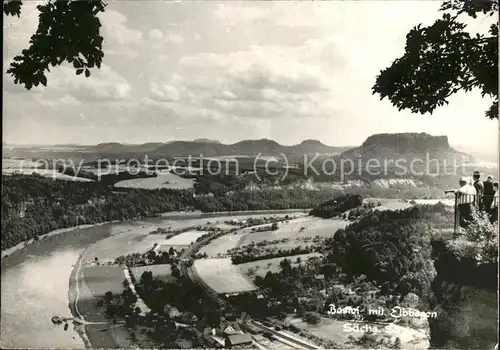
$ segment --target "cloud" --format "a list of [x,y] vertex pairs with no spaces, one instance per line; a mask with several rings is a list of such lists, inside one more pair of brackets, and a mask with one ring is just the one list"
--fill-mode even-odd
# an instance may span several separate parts
[[166,36],[166,41],[170,43],[177,44],[181,44],[184,40],[182,36],[175,34],[169,33],[167,37]]
[[50,82],[50,91],[53,92],[57,91],[61,92],[63,91],[68,93],[73,97],[80,101],[116,101],[125,100],[130,98],[132,89],[126,79],[114,71],[107,65],[102,65],[99,70],[93,70],[91,76],[87,78],[82,75],[76,75],[74,69],[67,66],[62,66],[54,69],[48,78]]
[[216,9],[214,13],[215,17],[221,20],[226,20],[237,23],[242,22],[252,21],[266,17],[270,14],[269,8],[256,7],[252,6],[243,6],[240,4],[232,4],[225,2],[227,3],[222,4]]
[[152,29],[148,32],[148,36],[150,39],[159,40],[163,38],[163,34],[161,30],[157,29]]
[[143,38],[143,34],[141,31],[131,28],[126,25],[127,21],[127,17],[121,13],[115,10],[107,9],[104,13],[98,14],[101,20],[104,36],[107,40],[111,41],[111,47],[117,44],[124,45],[137,44],[141,42]]
[[227,79],[242,89],[276,91],[293,93],[298,94],[327,91],[329,87],[330,82],[325,78],[324,73],[319,66],[308,64],[302,64],[294,62],[288,62],[282,65],[274,65],[262,63],[255,64],[245,69],[237,66],[230,69],[227,75]]
[[323,102],[336,99],[330,94],[339,88],[334,75],[344,67],[343,59],[334,42],[328,38],[307,41],[300,46],[262,45],[253,45],[249,49],[223,53],[202,53],[181,57],[180,64],[189,72],[194,72],[179,83],[194,92],[195,103],[220,113],[238,118],[276,119],[281,117],[300,118],[313,116],[326,117],[336,110],[331,104]]
[[62,97],[52,100],[47,99],[42,97],[43,96],[38,95],[36,98],[41,105],[44,106],[55,108],[57,108],[69,106],[78,106],[82,105],[82,103],[74,97],[70,95],[66,95]]
[[158,29],[154,28],[156,29],[151,29],[148,33],[148,37],[154,42],[178,44],[182,43],[184,40],[182,36],[169,32],[168,35],[164,35],[162,31]]
[[176,102],[180,100],[181,96],[180,91],[176,87],[169,85],[152,82],[150,85],[150,89],[152,93],[155,98],[161,101],[170,102]]
[[105,50],[105,55],[120,56],[120,57],[135,58],[139,56],[140,56],[140,52],[137,50],[132,49],[129,47],[123,46],[123,47],[112,49]]

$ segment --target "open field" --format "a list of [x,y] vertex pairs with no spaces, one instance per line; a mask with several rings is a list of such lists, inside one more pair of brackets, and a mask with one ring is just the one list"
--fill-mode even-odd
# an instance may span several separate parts
[[206,231],[188,231],[177,235],[169,239],[162,243],[163,244],[173,246],[179,246],[177,245],[184,246],[188,245],[191,243],[195,242],[198,238],[207,233]]
[[151,228],[141,228],[141,226],[130,224],[118,224],[112,226],[112,236],[99,241],[87,248],[86,261],[91,261],[96,257],[102,262],[114,261],[118,256],[131,254],[134,253],[144,253],[152,249],[155,242],[158,241],[165,240],[164,236],[155,235],[156,241],[144,239],[142,240],[138,238],[142,236],[148,238],[147,232]]
[[444,205],[453,207],[455,202],[453,198],[447,198],[443,199],[420,199],[414,200],[417,204],[426,205],[434,205],[438,203],[443,203]]
[[313,238],[317,236],[326,237],[332,236],[338,229],[346,227],[350,222],[337,219],[324,219],[306,216],[302,213],[298,213],[299,218],[291,219],[287,222],[278,223],[278,231],[251,232],[255,228],[268,226],[271,224],[266,224],[242,229],[237,231],[237,233],[229,234],[219,237],[200,249],[201,254],[205,253],[210,257],[215,257],[226,254],[228,250],[240,247],[243,245],[265,241],[279,240],[287,238],[289,242],[282,242],[271,245],[279,249],[292,249],[298,246],[306,246],[312,244],[312,241],[306,242],[299,240],[299,237],[308,237]]
[[[261,232],[248,233],[240,243],[240,245],[244,245],[265,241],[269,241],[287,238],[291,241],[295,240],[300,237],[312,237],[320,236],[325,238],[333,236],[338,229],[345,228],[349,223],[349,221],[334,219],[324,219],[312,217],[301,217],[303,218],[293,219],[285,223],[279,223],[278,230]],[[297,245],[303,244],[297,242]]]
[[186,212],[182,213],[177,212],[171,215],[167,213],[160,218],[154,218],[146,220],[136,220],[135,224],[142,226],[149,227],[148,233],[160,227],[174,230],[197,226],[206,226],[228,228],[228,229],[237,227],[237,226],[225,223],[225,221],[238,220],[244,220],[250,218],[259,218],[282,217],[296,215],[305,215],[304,213],[298,212],[287,212],[278,214],[252,213],[234,215],[227,215],[221,214],[217,217],[217,212],[209,216],[191,218],[188,216],[202,214],[201,212],[195,213]]
[[2,158],[2,169],[6,169],[10,168],[19,169],[36,168],[42,165],[44,164],[40,162],[35,162],[30,159],[18,159],[6,158]]
[[237,266],[232,264],[231,259],[227,258],[228,259],[204,259],[196,260],[193,265],[198,275],[207,285],[218,293],[231,293],[251,291],[257,289],[253,284],[246,279]]
[[72,176],[60,173],[56,170],[48,169],[38,169],[24,168],[20,169],[10,168],[2,168],[2,174],[5,175],[19,174],[24,175],[31,175],[34,173],[39,174],[37,175],[58,180],[77,181],[90,182],[94,180],[78,177]]
[[282,260],[287,259],[291,261],[294,267],[300,265],[296,262],[298,257],[300,257],[302,265],[306,264],[307,260],[312,257],[319,257],[322,255],[319,253],[310,253],[306,254],[295,255],[287,257],[282,257],[269,259],[250,262],[237,265],[241,272],[245,275],[252,279],[258,276],[264,277],[267,272],[277,273],[281,270],[279,265]]
[[200,249],[199,253],[203,254],[206,253],[210,257],[215,257],[219,255],[223,255],[227,253],[228,250],[236,248],[241,239],[245,237],[245,234],[241,234],[227,234],[223,236],[217,238],[211,241]]
[[143,273],[147,271],[151,271],[153,275],[153,278],[157,278],[165,282],[174,280],[174,277],[171,276],[171,265],[167,264],[156,264],[158,265],[143,266],[135,267],[131,267],[130,269],[135,279],[138,281]]
[[376,205],[381,202],[381,206],[375,207],[374,211],[375,210],[403,210],[408,208],[412,206],[411,204],[398,199],[376,198],[366,198],[362,201],[365,203],[372,203]]
[[[136,253],[144,253],[152,249],[155,243],[159,244],[159,249],[163,251],[167,250],[172,246],[178,250],[186,247],[198,237],[205,233],[200,231],[190,231],[171,238],[168,241],[165,234],[149,234],[158,228],[164,228],[179,229],[196,226],[205,226],[209,221],[213,227],[226,221],[226,220],[262,217],[278,216],[278,215],[263,214],[253,215],[244,215],[201,218],[177,219],[165,217],[145,220],[139,220],[132,223],[116,223],[111,226],[111,236],[96,243],[89,247],[86,256],[86,261],[90,261],[97,257],[101,262],[114,261],[118,256]],[[293,213],[279,214],[279,216],[290,215]],[[177,217],[183,218],[182,214],[178,212]]]
[[103,297],[107,291],[111,291],[114,295],[121,294],[124,288],[123,286],[123,282],[125,278],[123,267],[115,266],[92,266],[90,267],[84,267],[83,272],[83,277],[92,294],[96,297]]
[[115,184],[114,187],[125,188],[155,189],[163,188],[170,189],[185,189],[192,188],[195,181],[192,179],[186,179],[174,174],[170,173],[162,174],[156,177],[133,179],[121,181]]
[[[115,295],[121,294],[124,288],[122,283],[125,279],[123,268],[115,266],[93,266],[91,267],[82,267],[73,271],[70,281],[70,290],[75,292],[71,299],[78,298],[77,305],[78,313],[82,315],[86,321],[97,322],[107,322],[108,320],[105,314],[105,309],[97,307],[98,298],[102,298],[107,291],[111,291]],[[77,287],[74,285],[76,280]]]
[[[312,325],[305,322],[298,318],[293,318],[289,320],[292,324],[301,329],[307,330],[315,336],[333,341],[340,345],[347,342],[349,335],[359,339],[365,332],[345,332],[344,325],[348,323],[355,324],[351,322],[329,319],[323,317],[320,323],[316,325]],[[373,323],[372,325],[380,331],[374,334],[379,338],[390,338],[394,339],[399,336],[403,349],[426,349],[430,346],[428,337],[423,331],[419,331],[408,327],[403,327],[392,323],[387,325]],[[364,325],[370,325],[370,323],[359,323],[359,326]]]

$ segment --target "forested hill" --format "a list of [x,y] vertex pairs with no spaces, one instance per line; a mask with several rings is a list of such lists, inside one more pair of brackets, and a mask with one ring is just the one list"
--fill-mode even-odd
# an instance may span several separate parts
[[90,224],[113,220],[129,219],[141,216],[149,216],[156,213],[179,210],[184,210],[193,206],[193,197],[191,191],[179,190],[160,190],[156,191],[134,190],[123,192],[117,192],[110,186],[99,183],[95,183],[64,181],[55,181],[45,178],[33,176],[2,176],[2,207],[1,238],[2,250],[16,245],[22,242],[57,229],[86,224]]
[[430,291],[430,283],[434,277],[434,271],[432,266],[430,241],[434,230],[446,229],[453,226],[453,212],[443,204],[410,207],[404,210],[394,211],[375,211],[365,215],[344,229],[338,230],[334,237],[327,239],[325,246],[328,262],[342,267],[342,270],[350,276],[358,276],[362,275],[382,286],[384,294],[393,294],[406,295],[410,291],[424,298]]

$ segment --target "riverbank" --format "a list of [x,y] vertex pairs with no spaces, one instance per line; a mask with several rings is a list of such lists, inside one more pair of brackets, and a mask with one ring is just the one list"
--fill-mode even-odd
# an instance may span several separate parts
[[206,212],[198,211],[200,210],[189,212],[168,212],[160,214],[160,217],[164,218],[174,217],[177,215],[181,215],[186,217],[195,216],[205,217],[226,216],[235,216],[249,214],[272,214],[283,213],[306,212],[311,212],[312,208],[308,209],[281,209],[259,210],[235,211]]
[[132,344],[129,339],[129,335],[123,324],[116,324],[109,320],[107,318],[97,306],[97,298],[90,289],[85,278],[84,271],[88,249],[92,244],[90,244],[81,253],[70,275],[68,296],[69,300],[69,308],[73,316],[84,321],[85,325],[75,325],[75,329],[84,343],[86,348],[97,348],[96,344],[100,348],[130,348]]
[[[82,261],[84,256],[84,253],[87,248],[85,248],[83,252],[81,252],[77,261],[73,268],[69,278],[69,285],[68,294],[69,304],[69,308],[73,317],[81,319],[85,321],[84,316],[80,314],[78,304],[81,289],[79,285],[84,283],[83,278],[80,278],[79,273],[81,270]],[[88,332],[87,325],[79,325],[75,324],[75,329],[84,343],[86,348],[91,348],[91,344],[88,336]]]
[[[116,222],[118,221],[106,221],[99,223],[93,224],[89,224],[81,225],[65,228],[55,230],[48,233],[39,237],[39,239],[43,239],[49,237],[82,229],[90,228]],[[35,242],[35,239],[30,239],[29,241],[21,243],[13,247],[3,250],[2,251],[2,258],[3,258],[9,255],[25,248],[29,245]]]
[[[150,219],[158,218],[173,219],[194,218],[198,217],[203,218],[216,217],[224,215],[229,216],[260,214],[271,214],[301,212],[308,212],[312,209],[284,209],[282,210],[265,210],[243,211],[204,212],[198,211],[189,212],[181,211],[167,212],[153,215],[144,219],[152,218]],[[112,221],[107,221],[99,223],[81,225],[65,228],[55,230],[39,237],[39,240],[49,237],[78,230],[100,226],[111,223],[122,222],[118,220],[114,220]],[[6,257],[16,252],[25,248],[35,242],[35,239],[30,239],[29,241],[20,243],[18,245],[2,250],[1,254],[2,258]],[[125,220],[128,221],[135,221],[133,220]]]

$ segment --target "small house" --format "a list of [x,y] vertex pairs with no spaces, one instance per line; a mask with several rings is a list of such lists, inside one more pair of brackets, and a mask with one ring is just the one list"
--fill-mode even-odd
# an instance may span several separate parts
[[243,346],[252,345],[253,341],[250,335],[246,333],[242,333],[244,334],[239,334],[229,335],[225,336],[225,347],[228,348],[238,347]]

